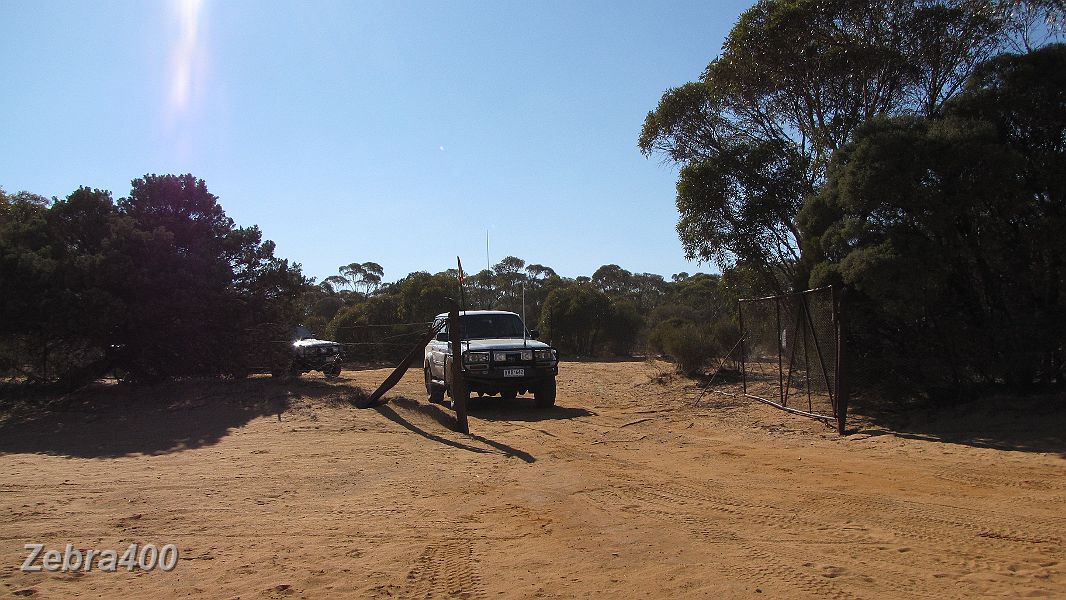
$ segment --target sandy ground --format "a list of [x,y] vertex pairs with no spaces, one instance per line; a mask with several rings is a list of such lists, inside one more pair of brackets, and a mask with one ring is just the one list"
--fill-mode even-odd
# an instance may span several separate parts
[[[665,376],[662,364],[622,362],[562,364],[558,408],[539,412],[529,399],[475,401],[468,436],[450,431],[452,412],[425,401],[420,372],[409,372],[385,408],[356,410],[344,402],[355,386],[374,388],[388,370],[347,371],[334,383],[311,375],[290,384],[257,377],[244,382],[184,383],[146,390],[102,389],[84,396],[96,409],[77,403],[41,420],[9,415],[0,429],[0,597],[406,598],[640,598],[833,598],[1066,597],[1066,454],[1060,449],[1002,450],[979,441],[949,442],[922,435],[900,435],[858,422],[858,432],[843,440],[819,423],[711,392],[701,397],[691,382]],[[174,572],[21,573],[28,541],[51,548],[124,549],[130,542],[178,545],[181,557]]]

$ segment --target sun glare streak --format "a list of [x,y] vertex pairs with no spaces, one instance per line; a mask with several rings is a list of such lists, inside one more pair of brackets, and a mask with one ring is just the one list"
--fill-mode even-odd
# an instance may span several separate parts
[[174,6],[179,33],[173,54],[172,72],[168,111],[172,119],[188,112],[191,97],[200,78],[204,60],[201,38],[203,0],[175,0]]

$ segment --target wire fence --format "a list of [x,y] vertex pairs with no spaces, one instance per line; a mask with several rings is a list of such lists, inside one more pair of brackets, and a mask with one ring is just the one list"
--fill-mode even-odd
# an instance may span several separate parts
[[741,368],[744,395],[787,411],[827,422],[835,422],[839,432],[843,435],[847,406],[842,364],[840,297],[833,288],[826,287],[807,291],[756,299],[744,299],[739,302],[739,314],[741,329]]
[[378,323],[349,325],[338,327],[334,339],[343,345],[346,360],[374,362],[381,361],[395,362],[404,358],[413,346],[417,344],[424,337],[432,322],[410,322],[408,323]]
[[423,339],[432,324],[431,321],[419,322],[379,323],[361,323],[337,327],[333,336],[314,333],[302,328],[292,331],[291,326],[277,323],[264,323],[254,328],[249,328],[245,333],[260,340],[257,354],[248,357],[251,372],[285,371],[284,365],[291,363],[293,348],[293,341],[307,335],[340,344],[343,349],[341,360],[346,363],[396,363],[409,353],[411,349]]

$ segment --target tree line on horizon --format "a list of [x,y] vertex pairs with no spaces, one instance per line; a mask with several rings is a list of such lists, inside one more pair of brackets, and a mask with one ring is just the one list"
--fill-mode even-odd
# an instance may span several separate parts
[[0,189],[0,342],[0,373],[24,382],[71,389],[108,374],[142,384],[189,376],[243,377],[252,372],[284,370],[297,324],[317,335],[345,343],[351,360],[397,360],[407,353],[435,315],[450,310],[462,297],[469,309],[498,309],[525,313],[529,325],[569,356],[608,356],[650,351],[677,357],[685,370],[694,370],[736,340],[732,303],[751,288],[752,277],[741,266],[720,274],[674,274],[668,282],[662,275],[630,272],[616,265],[605,265],[589,276],[562,278],[552,268],[508,256],[489,269],[466,276],[462,294],[456,269],[434,274],[419,271],[383,284],[384,269],[377,262],[349,263],[318,284],[303,275],[300,265],[274,256],[275,243],[263,239],[258,227],[237,227],[202,180],[186,175],[149,175],[133,180],[129,195],[115,201],[109,191],[80,187],[65,198],[47,198],[27,192],[9,194]]
[[757,291],[755,278],[741,266],[734,266],[722,274],[676,273],[668,280],[659,274],[631,272],[615,264],[603,265],[589,276],[561,277],[550,267],[509,255],[488,269],[465,275],[461,291],[456,268],[437,273],[414,272],[392,283],[382,284],[383,271],[378,263],[353,263],[339,268],[339,275],[328,277],[307,292],[305,326],[315,334],[350,345],[346,353],[354,359],[398,360],[410,350],[410,339],[417,339],[432,318],[463,303],[466,309],[506,310],[525,315],[528,328],[537,330],[541,339],[549,341],[566,356],[628,356],[648,353],[665,354],[679,361],[683,370],[693,372],[713,357],[729,351],[739,339],[735,307],[738,298]]
[[[520,311],[525,288],[527,320],[566,354],[587,356],[647,352],[668,354],[690,373],[737,340],[735,299],[832,284],[845,291],[848,343],[855,384],[933,398],[971,397],[974,391],[1066,382],[1066,46],[1056,43],[1066,18],[1062,0],[759,0],[739,18],[717,56],[696,80],[666,91],[645,119],[638,143],[641,151],[677,164],[678,233],[688,257],[716,265],[720,273],[665,278],[606,264],[588,277],[562,278],[549,267],[511,257],[466,278],[466,306]],[[459,295],[456,272],[415,273],[388,284],[377,262],[349,263],[317,285],[303,276],[299,265],[280,259],[256,227],[236,227],[201,180],[188,175],[145,175],[116,203],[109,192],[81,187],[65,199],[46,199],[27,192],[0,195],[0,370],[40,383],[76,382],[107,367],[142,382],[198,374],[242,375],[289,339],[288,329],[300,321],[319,334],[347,343],[357,357],[388,358],[404,346],[416,332],[395,324],[424,322],[453,306]]]

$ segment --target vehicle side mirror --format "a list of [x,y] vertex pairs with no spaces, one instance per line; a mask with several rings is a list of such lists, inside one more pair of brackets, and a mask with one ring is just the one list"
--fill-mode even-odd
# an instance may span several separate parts
[[535,329],[529,331],[530,338],[533,339],[537,339],[539,335],[539,331]]
[[434,338],[438,341],[448,341],[448,336],[447,332],[438,332]]

